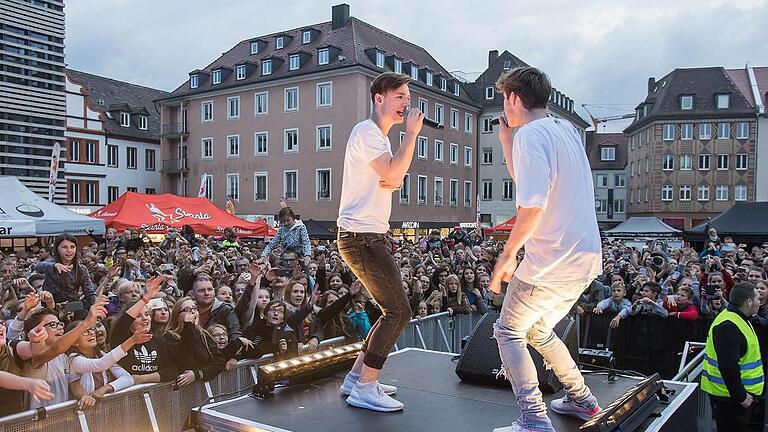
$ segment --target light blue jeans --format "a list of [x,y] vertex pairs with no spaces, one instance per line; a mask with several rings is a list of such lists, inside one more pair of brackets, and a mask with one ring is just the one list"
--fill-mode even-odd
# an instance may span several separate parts
[[502,371],[511,384],[521,411],[521,417],[516,421],[520,426],[535,431],[549,432],[555,431],[547,414],[547,407],[539,390],[536,368],[527,348],[528,343],[541,354],[547,368],[551,368],[565,388],[569,398],[587,406],[592,406],[597,403],[585,383],[583,377],[565,345],[553,332],[553,328],[568,313],[589,283],[569,283],[552,286],[532,285],[513,278],[507,289],[500,317],[493,328],[503,365]]

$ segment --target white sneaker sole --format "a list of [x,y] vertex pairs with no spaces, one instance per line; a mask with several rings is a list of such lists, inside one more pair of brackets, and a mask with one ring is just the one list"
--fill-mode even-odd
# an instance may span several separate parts
[[[350,396],[352,388],[350,387],[346,387],[342,384],[339,389],[340,394],[344,396]],[[393,395],[397,393],[397,388],[393,386],[394,387],[394,391],[390,391],[384,390],[384,393],[389,396]]]
[[403,409],[403,404],[398,407],[387,407],[375,406],[370,404],[366,402],[350,396],[345,400],[349,405],[360,408],[381,412],[394,412],[399,411]]

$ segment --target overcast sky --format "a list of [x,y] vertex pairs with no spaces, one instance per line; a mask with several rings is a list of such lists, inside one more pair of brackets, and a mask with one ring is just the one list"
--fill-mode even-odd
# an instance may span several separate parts
[[[742,69],[748,60],[755,66],[768,66],[768,44],[765,31],[768,20],[768,0],[709,1],[701,0],[651,0],[645,1],[571,0],[555,1],[485,0],[481,1],[347,0],[355,17],[425,48],[449,71],[481,72],[487,65],[488,50],[508,50],[530,64],[541,68],[549,74],[555,86],[580,104],[602,105],[588,108],[598,117],[627,113],[645,97],[647,79],[664,75],[677,67],[721,66]],[[186,80],[189,71],[203,67],[243,39],[331,20],[331,7],[340,0],[290,0],[281,2],[248,0],[209,1],[192,0],[66,0],[66,60],[70,68],[170,91]],[[609,130],[621,129],[621,123],[613,122]]]

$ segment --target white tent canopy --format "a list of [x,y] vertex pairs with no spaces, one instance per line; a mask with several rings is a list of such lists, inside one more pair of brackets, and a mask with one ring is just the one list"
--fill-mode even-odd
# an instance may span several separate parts
[[610,230],[605,231],[604,235],[608,237],[680,237],[683,235],[682,231],[676,229],[665,223],[656,217],[632,217]]
[[8,176],[0,176],[0,238],[47,236],[63,234],[82,235],[103,235],[105,231],[104,221],[102,220],[77,214],[63,207],[48,201],[25,187],[17,178]]

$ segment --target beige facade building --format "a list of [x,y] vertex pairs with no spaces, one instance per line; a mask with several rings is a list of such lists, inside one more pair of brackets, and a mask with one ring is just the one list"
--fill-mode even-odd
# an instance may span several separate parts
[[[204,174],[208,198],[221,207],[229,195],[236,201],[237,214],[247,218],[270,217],[278,211],[281,196],[303,219],[312,218],[334,227],[339,205],[345,147],[352,126],[369,116],[371,105],[369,86],[374,77],[387,70],[411,75],[411,104],[445,125],[443,131],[424,127],[418,140],[413,163],[400,191],[393,194],[392,227],[412,235],[430,228],[445,228],[475,220],[477,136],[476,125],[481,108],[472,100],[465,87],[422,48],[350,16],[348,5],[333,6],[331,21],[242,41],[205,68],[191,72],[189,80],[160,101],[162,125],[161,147],[163,191],[185,195],[197,195]],[[394,150],[398,149],[402,127],[394,127],[389,135]]]
[[721,67],[711,68],[677,69],[658,80],[650,78],[648,84],[648,96],[636,109],[636,118],[625,131],[629,140],[627,209],[629,216],[657,216],[676,228],[685,229],[727,210],[737,201],[756,201],[756,178],[758,171],[768,169],[757,165],[757,137],[758,111],[750,88],[746,70],[727,70]]

